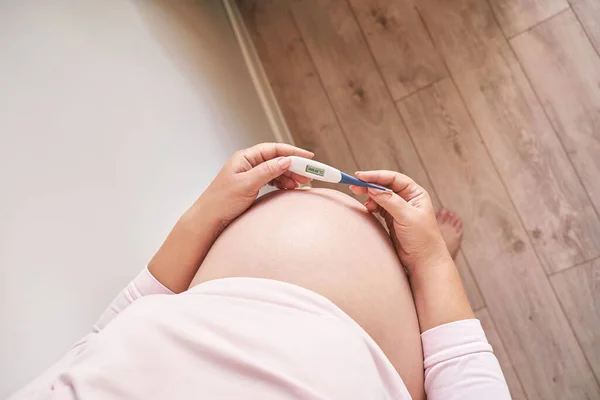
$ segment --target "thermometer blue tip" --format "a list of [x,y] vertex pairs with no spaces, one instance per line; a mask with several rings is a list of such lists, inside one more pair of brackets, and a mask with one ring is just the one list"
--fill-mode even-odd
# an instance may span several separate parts
[[339,183],[366,187],[372,188],[385,191],[390,191],[387,188],[369,183],[342,172],[342,174],[341,172],[342,177]]

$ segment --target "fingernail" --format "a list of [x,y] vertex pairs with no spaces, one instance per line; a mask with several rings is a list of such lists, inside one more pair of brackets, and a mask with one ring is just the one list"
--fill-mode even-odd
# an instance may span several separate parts
[[369,188],[368,191],[369,195],[374,197],[378,197],[379,201],[384,201],[390,198],[393,192],[389,191],[379,190],[380,189]]
[[356,170],[355,175],[359,175],[362,174],[362,171],[357,171]]
[[285,169],[290,166],[291,160],[289,157],[283,157],[278,160],[278,166],[279,164],[280,168]]

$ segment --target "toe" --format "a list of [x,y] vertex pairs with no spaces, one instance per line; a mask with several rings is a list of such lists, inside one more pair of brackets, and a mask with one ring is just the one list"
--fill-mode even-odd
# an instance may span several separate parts
[[448,210],[444,208],[441,208],[437,213],[436,217],[438,221],[440,224],[445,223],[445,222],[447,218],[447,212]]
[[462,230],[462,221],[460,217],[453,211],[449,210],[445,208],[441,208],[436,215],[437,221],[438,219],[438,224],[443,225],[448,225],[453,228],[456,232],[460,233]]

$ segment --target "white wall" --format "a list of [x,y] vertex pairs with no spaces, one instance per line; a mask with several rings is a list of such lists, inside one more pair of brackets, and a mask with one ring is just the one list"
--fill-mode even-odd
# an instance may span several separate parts
[[113,0],[2,0],[0,10],[0,398],[4,398],[46,368],[88,329],[115,294],[146,264],[180,214],[190,205],[233,151],[260,141],[273,140],[220,1],[144,0],[135,1]]

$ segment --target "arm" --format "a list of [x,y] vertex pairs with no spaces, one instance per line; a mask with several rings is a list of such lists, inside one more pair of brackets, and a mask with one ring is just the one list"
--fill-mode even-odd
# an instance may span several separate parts
[[368,193],[369,197],[365,205],[369,211],[379,213],[384,217],[399,257],[406,269],[411,287],[419,321],[424,354],[425,380],[425,390],[430,400],[445,399],[506,399],[510,397],[502,372],[482,329],[469,304],[459,275],[438,228],[430,197],[426,191],[405,175],[390,171],[370,171],[356,173],[360,179],[390,188],[388,192],[351,186],[353,192],[359,194]]
[[177,222],[163,244],[148,265],[148,269],[153,276],[165,286],[178,293],[187,289],[213,243],[222,230],[222,226],[215,213],[211,211],[211,205],[207,204],[204,198],[200,197],[194,204]]
[[511,399],[510,394],[500,366],[486,337],[478,319],[468,319],[438,326],[427,331],[421,335],[423,344],[425,376],[425,389],[429,400],[450,400],[477,399],[496,400]]
[[78,355],[85,349],[86,345],[120,313],[126,308],[138,299],[144,296],[156,294],[171,294],[173,293],[154,278],[147,268],[144,268],[113,300],[101,315],[93,326],[92,331],[75,343],[59,361],[55,363],[29,384],[11,396],[9,400],[38,398],[43,393],[47,394],[50,384],[58,375],[72,364]]
[[418,315],[420,327],[422,333],[441,325],[456,321],[476,318],[470,306],[459,275],[452,259],[449,254],[442,260],[431,264],[425,268],[419,267],[409,270],[409,280]]
[[236,152],[225,165],[203,194],[178,221],[159,250],[150,262],[148,268],[154,277],[173,292],[179,293],[187,290],[193,278],[215,240],[225,227],[252,205],[262,187],[270,182],[280,189],[294,189],[301,183],[307,183],[310,179],[289,172],[290,160],[287,156],[294,155],[312,159],[313,153],[290,145],[278,143],[263,143],[250,148]]
[[475,318],[469,304],[459,275],[438,228],[432,204],[428,193],[407,176],[391,171],[371,171],[356,173],[360,179],[391,188],[386,192],[373,189],[367,190],[353,186],[351,188],[356,193],[368,193],[369,199],[365,204],[369,211],[381,213],[385,220],[399,257],[407,272],[417,311],[421,332],[449,322]]
[[294,189],[301,183],[306,183],[311,180],[287,171],[291,160],[285,156],[295,155],[311,159],[314,153],[288,145],[277,143],[264,143],[235,153],[200,197],[176,224],[161,247],[145,269],[116,296],[94,325],[91,333],[79,340],[62,359],[25,387],[13,395],[11,399],[31,398],[48,389],[48,384],[66,368],[70,365],[77,356],[95,336],[99,333],[122,311],[141,297],[154,294],[172,294],[186,290],[213,243],[225,227],[248,208],[255,200],[261,187],[269,183],[281,189]]

